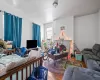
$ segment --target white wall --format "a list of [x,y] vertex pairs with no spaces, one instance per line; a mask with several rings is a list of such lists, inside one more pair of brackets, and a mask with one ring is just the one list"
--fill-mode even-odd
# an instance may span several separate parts
[[100,45],[100,9],[98,13],[99,23],[99,28],[98,31],[99,29],[98,36],[98,42]]
[[45,25],[41,25],[41,41],[45,39],[44,33],[45,35],[44,26]]
[[59,29],[63,26],[65,26],[65,31],[67,36],[71,38],[73,41],[74,39],[73,33],[74,31],[74,25],[73,27],[74,22],[73,19],[74,21],[73,16],[69,16],[71,17],[66,17],[60,18],[56,20],[55,20],[52,22],[45,24],[44,23],[44,28],[45,34],[44,35],[46,40],[46,30],[45,32],[46,27],[53,27],[53,39],[55,40],[59,35],[61,30]]
[[98,13],[94,13],[96,14],[92,14],[79,17],[75,17],[75,22],[74,31],[74,35],[75,43],[76,43],[78,48],[81,50],[85,48],[91,48],[94,44],[98,42]]
[[3,14],[4,13],[0,12],[0,39],[3,39],[4,38],[3,33],[4,35],[3,26]]
[[70,17],[64,17],[54,21],[53,23],[54,29],[53,33],[54,31],[54,38],[57,38],[59,36],[60,32],[60,27],[65,26],[65,31],[67,36],[71,38],[73,41],[74,39],[74,33],[73,35],[74,31],[74,20],[73,16],[68,16]]
[[28,40],[32,40],[32,23],[26,19],[24,17],[22,25],[22,36],[21,47],[26,47],[26,41]]

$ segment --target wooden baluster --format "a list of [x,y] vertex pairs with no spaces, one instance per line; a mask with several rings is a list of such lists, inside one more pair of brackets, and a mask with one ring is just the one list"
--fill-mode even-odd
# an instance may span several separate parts
[[40,61],[38,61],[38,66],[40,66]]
[[39,60],[38,62],[38,66],[41,66],[39,64]]
[[18,80],[18,71],[16,74],[16,80]]
[[31,74],[31,64],[30,66],[30,76]]
[[27,78],[27,73],[28,75],[27,70],[27,66],[26,69],[26,80]]
[[36,67],[39,67],[37,65],[37,61],[36,63]]
[[23,80],[23,68],[21,71],[21,76],[22,74],[21,79],[22,80]]
[[42,57],[40,60],[40,65],[41,67],[43,62],[42,61]]
[[34,67],[34,62],[33,64],[33,69]]
[[34,66],[34,62],[33,65],[32,70],[33,72]]
[[10,80],[12,80],[12,74],[10,77]]
[[38,64],[40,67],[40,60]]

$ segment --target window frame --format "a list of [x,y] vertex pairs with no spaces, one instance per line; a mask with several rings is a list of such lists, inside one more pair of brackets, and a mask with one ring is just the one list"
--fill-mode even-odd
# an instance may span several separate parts
[[[53,27],[52,26],[50,27],[46,27],[46,31],[45,29],[46,33],[46,39],[49,40],[51,39],[52,41],[53,35]],[[48,37],[47,33],[48,35],[47,29],[47,28],[52,28],[52,30],[48,30],[49,31],[51,32],[51,38],[48,38]]]

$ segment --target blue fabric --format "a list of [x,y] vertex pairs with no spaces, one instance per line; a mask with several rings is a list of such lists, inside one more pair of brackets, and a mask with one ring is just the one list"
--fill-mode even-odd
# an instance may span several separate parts
[[98,71],[100,72],[100,64],[99,66],[100,62],[100,61],[97,61],[90,59],[88,60],[87,61],[87,66],[88,68],[93,70]]
[[20,48],[21,44],[21,40],[22,28],[22,18],[19,18],[15,16],[13,16],[13,43],[15,48]]
[[21,56],[21,52],[17,51],[14,53],[17,54],[19,56]]
[[21,50],[21,56],[24,56],[26,52],[27,49],[24,47],[22,47]]
[[48,80],[47,79],[48,71],[49,70],[44,67],[40,66],[38,68],[38,79]]
[[34,77],[31,76],[27,79],[30,80],[38,80]]
[[24,57],[26,53],[27,49],[24,47],[21,48],[17,50],[16,50],[15,54],[20,55],[18,56]]
[[33,36],[33,40],[37,40],[37,46],[40,47],[41,47],[41,37],[40,26],[36,24],[33,24],[33,32],[32,30],[33,34],[32,32]]
[[7,40],[12,41],[13,41],[13,47],[15,48],[20,47],[21,43],[21,39],[22,29],[22,18],[17,17],[17,16],[12,15],[8,13],[4,12],[4,40],[9,41]]
[[33,69],[33,71],[31,75],[28,79],[29,80],[47,80],[48,71],[49,70],[44,67],[40,66],[38,67]]
[[88,69],[77,67],[68,67],[64,73],[63,79],[61,80],[100,80],[100,72],[95,71],[90,69]]
[[52,54],[52,55],[56,53],[56,50],[54,49],[49,49],[48,52]]
[[12,41],[13,39],[13,30],[12,32],[13,26],[12,22],[13,16],[12,15],[5,12],[4,13],[4,40],[8,41],[6,40]]

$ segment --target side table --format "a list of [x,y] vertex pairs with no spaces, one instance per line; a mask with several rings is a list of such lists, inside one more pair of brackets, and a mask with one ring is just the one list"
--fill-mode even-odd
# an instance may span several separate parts
[[[68,57],[68,52],[63,52],[65,53],[57,54],[53,54],[55,55],[49,54],[48,53],[48,57],[54,60],[54,66],[56,66],[56,60],[61,59],[65,57]],[[48,61],[49,61],[49,60],[48,59]]]

